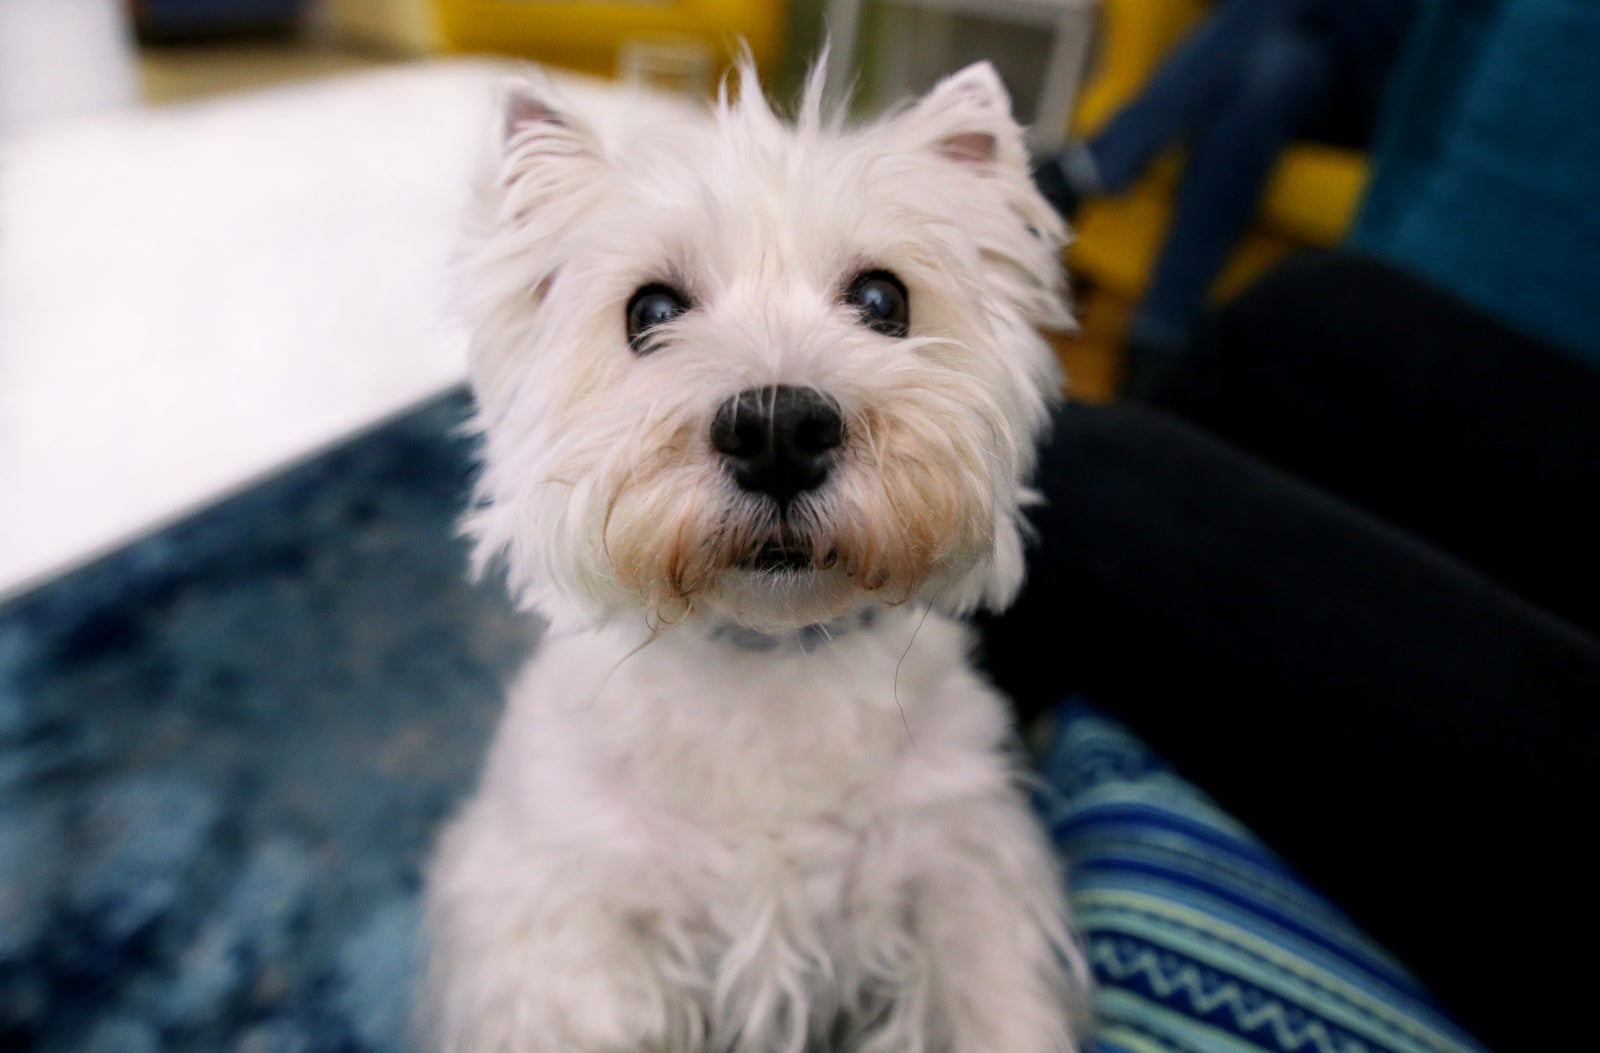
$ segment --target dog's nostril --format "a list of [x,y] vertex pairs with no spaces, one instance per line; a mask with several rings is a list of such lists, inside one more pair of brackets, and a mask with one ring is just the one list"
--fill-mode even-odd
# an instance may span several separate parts
[[734,406],[732,411],[728,412],[729,403],[725,403],[713,426],[712,439],[714,447],[721,453],[734,457],[756,457],[767,447],[769,423],[761,413],[753,411],[751,407]]
[[843,444],[843,421],[836,401],[813,389],[788,386],[774,386],[743,391],[720,406],[711,427],[712,446],[726,458],[737,484],[746,491],[768,494],[784,508],[800,493],[818,487],[825,481],[832,464],[834,450]]
[[818,414],[802,419],[796,424],[792,436],[792,443],[798,451],[811,454],[823,453],[842,445],[842,420],[836,409],[830,408],[828,412]]

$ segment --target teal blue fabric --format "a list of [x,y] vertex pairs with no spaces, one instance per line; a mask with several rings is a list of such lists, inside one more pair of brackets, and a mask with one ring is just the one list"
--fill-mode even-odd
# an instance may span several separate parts
[[1058,712],[1051,745],[1043,761],[1042,812],[1068,868],[1070,896],[1096,978],[1097,1053],[1483,1053],[1438,1007],[1416,979],[1250,833],[1156,757],[1127,729],[1084,704],[1071,701]]
[[1600,5],[1590,0],[1431,0],[1396,80],[1374,155],[1374,177],[1348,245],[1437,285],[1513,328],[1567,350],[1600,369],[1600,60]]

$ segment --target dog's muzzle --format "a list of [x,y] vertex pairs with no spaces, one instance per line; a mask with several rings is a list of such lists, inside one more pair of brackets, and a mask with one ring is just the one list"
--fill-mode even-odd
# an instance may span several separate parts
[[813,389],[785,385],[748,389],[722,403],[713,419],[710,436],[713,447],[723,456],[739,488],[771,497],[783,514],[798,495],[821,486],[827,478],[844,437],[843,421],[837,401]]

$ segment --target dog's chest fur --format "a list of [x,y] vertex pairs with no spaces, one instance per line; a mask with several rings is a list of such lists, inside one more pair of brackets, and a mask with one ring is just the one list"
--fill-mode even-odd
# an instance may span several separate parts
[[884,968],[910,920],[895,885],[908,877],[892,861],[906,859],[921,819],[1003,791],[1008,776],[1000,748],[1007,729],[999,699],[967,668],[965,630],[939,616],[910,610],[887,613],[869,629],[839,635],[808,648],[748,649],[710,635],[661,639],[640,649],[638,639],[603,633],[552,639],[516,687],[488,769],[482,800],[508,809],[500,850],[516,852],[512,865],[528,873],[550,873],[568,850],[605,843],[617,869],[571,875],[571,880],[617,880],[610,907],[635,913],[642,927],[671,926],[666,940],[678,943],[687,972],[717,978],[725,990],[701,992],[707,999],[757,1000],[783,977],[804,977],[812,1013],[862,1013],[873,968]]
[[707,635],[663,638],[640,647],[641,639],[603,633],[553,639],[517,685],[485,780],[500,793],[525,800],[533,826],[553,836],[573,824],[571,800],[537,800],[541,794],[582,795],[621,828],[634,832],[641,850],[665,839],[681,857],[686,837],[750,855],[803,839],[810,850],[901,812],[996,789],[1005,772],[996,748],[1007,732],[999,701],[967,667],[965,631],[944,618],[909,610],[887,614],[869,629],[841,634],[817,647],[754,651]]

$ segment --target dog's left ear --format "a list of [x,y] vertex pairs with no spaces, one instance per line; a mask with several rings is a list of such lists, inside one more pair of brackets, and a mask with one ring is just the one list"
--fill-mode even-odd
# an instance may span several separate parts
[[907,134],[914,136],[918,145],[931,150],[950,161],[981,168],[1027,166],[1022,130],[1011,115],[1011,100],[994,66],[983,60],[945,78],[899,119]]

